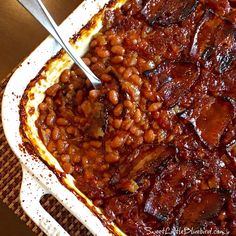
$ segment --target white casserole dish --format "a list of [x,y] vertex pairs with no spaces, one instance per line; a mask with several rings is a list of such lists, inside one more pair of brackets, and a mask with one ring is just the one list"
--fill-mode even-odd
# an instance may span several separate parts
[[[62,70],[71,67],[73,63],[69,57],[62,52],[58,58],[50,59],[59,52],[60,48],[53,38],[49,36],[46,40],[42,42],[39,46],[19,67],[12,76],[5,90],[2,103],[2,118],[4,131],[7,139],[12,149],[21,162],[23,173],[23,179],[20,196],[21,204],[24,210],[35,223],[48,235],[69,235],[42,207],[39,202],[41,197],[47,193],[51,194],[63,205],[83,224],[95,235],[101,235],[103,236],[112,234],[119,235],[125,235],[122,231],[111,222],[109,222],[99,209],[77,189],[73,183],[73,177],[70,175],[66,175],[55,158],[49,153],[38,137],[37,129],[34,122],[37,118],[37,106],[43,99],[45,90],[57,81]],[[109,0],[86,0],[64,21],[60,28],[66,38],[70,38],[77,32],[96,14],[92,29],[84,28],[80,36],[74,43],[75,48],[81,56],[85,53],[92,36],[98,32],[102,26],[101,17],[104,11],[100,11]],[[20,102],[23,94],[28,85],[39,73],[44,75],[46,79],[34,85],[30,89],[25,107],[25,123],[22,127],[20,121]],[[21,136],[20,128],[24,129],[27,139],[30,139],[35,148],[43,159],[59,174],[64,175],[59,179],[39,157],[25,149],[23,144],[26,140]],[[126,0],[115,1],[106,7],[120,7]],[[32,107],[35,111],[31,115]],[[46,70],[44,66],[47,62]],[[61,182],[65,183],[64,186]]]

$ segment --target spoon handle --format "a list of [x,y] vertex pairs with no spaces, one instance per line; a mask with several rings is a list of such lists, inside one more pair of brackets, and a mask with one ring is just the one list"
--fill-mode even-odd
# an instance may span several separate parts
[[76,55],[76,52],[74,48],[67,41],[63,39],[62,35],[59,32],[58,26],[57,25],[43,4],[41,0],[18,0],[19,3],[33,15],[44,28],[48,31],[61,46],[81,69],[85,74],[91,82],[95,88],[98,88],[101,84],[101,82],[88,67],[81,58]]

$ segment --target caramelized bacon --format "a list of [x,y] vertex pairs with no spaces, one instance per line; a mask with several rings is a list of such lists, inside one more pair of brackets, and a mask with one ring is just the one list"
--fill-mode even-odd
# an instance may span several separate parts
[[199,24],[196,30],[191,50],[190,55],[198,60],[202,59],[200,58],[206,59],[210,56],[213,50],[214,44],[214,38],[217,27],[222,21],[221,19],[210,12],[207,12],[204,16],[202,20]]
[[234,67],[233,69],[224,73],[221,78],[224,83],[224,90],[223,95],[231,99],[236,103],[236,70]]
[[191,63],[185,62],[178,62],[180,63],[168,64],[164,63],[164,65],[159,66],[159,67],[151,72],[152,71],[148,71],[144,73],[150,77],[157,77],[159,86],[158,93],[160,97],[164,100],[165,104],[167,107],[171,107],[175,105],[179,100],[191,87],[197,80],[199,76],[200,72],[200,70],[198,66]]
[[198,107],[194,108],[190,115],[184,114],[181,116],[183,117],[191,122],[196,132],[200,138],[205,144],[211,148],[219,146],[220,139],[226,128],[233,116],[233,111],[234,109],[231,103],[225,99],[220,97],[216,98],[211,97],[207,97],[200,101]]
[[124,165],[120,167],[121,171],[123,175],[128,173],[129,178],[135,178],[145,172],[146,173],[155,173],[155,171],[161,164],[161,163],[174,157],[176,153],[176,149],[173,147],[163,146],[159,146],[153,147],[146,145],[146,148],[145,146],[138,150],[135,150],[135,154],[131,154],[135,157],[132,158],[132,162],[130,164],[124,163]]
[[222,16],[223,16],[229,12],[230,10],[230,4],[228,0],[206,0],[206,4],[208,8],[212,10],[216,13]]
[[183,21],[185,19],[196,9],[198,2],[198,0],[171,0],[167,2],[163,0],[149,0],[144,7],[142,11],[142,14],[149,23],[151,25],[153,25],[156,21],[159,25],[166,26]]
[[181,215],[179,220],[179,224],[181,227],[196,228],[202,226],[204,222],[211,219],[219,214],[226,201],[227,197],[227,194],[218,190],[202,190],[204,191],[199,191],[193,192],[187,200],[187,202],[181,211]]
[[164,221],[168,219],[168,216],[173,210],[181,201],[184,193],[191,185],[197,172],[197,167],[190,163],[184,163],[180,164],[176,164],[168,165],[167,169],[163,171],[160,178],[161,179],[157,178],[153,187],[149,195],[145,204],[144,211],[149,214],[156,217],[159,221]]
[[[228,69],[236,57],[235,46],[235,39],[234,35],[235,31],[235,26],[231,23],[229,21],[225,20],[211,12],[207,11],[203,17],[202,21],[199,24],[197,28],[194,36],[193,43],[191,48],[190,55],[197,60],[202,61],[205,66],[209,68],[209,65],[213,66],[215,70],[221,73]],[[211,63],[205,63],[210,60],[211,60]]]
[[233,107],[230,102],[224,99],[218,98],[217,98],[212,105],[208,108],[204,108],[196,121],[196,127],[195,127],[197,132],[203,141],[204,140],[208,145],[213,146],[218,146],[221,136],[223,133],[229,122],[232,118],[233,112]]

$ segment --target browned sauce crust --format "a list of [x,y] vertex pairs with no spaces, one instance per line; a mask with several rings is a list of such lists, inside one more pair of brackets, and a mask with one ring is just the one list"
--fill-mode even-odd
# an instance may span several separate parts
[[104,28],[91,41],[89,50],[83,58],[85,62],[103,82],[101,90],[94,90],[90,83],[76,66],[63,72],[58,83],[47,89],[45,99],[39,106],[40,115],[36,123],[40,136],[47,148],[57,159],[65,171],[75,177],[77,187],[102,209],[107,217],[112,220],[128,235],[163,235],[163,229],[170,229],[187,227],[196,232],[201,229],[210,231],[212,235],[219,235],[215,232],[223,232],[227,235],[236,235],[236,183],[235,179],[236,163],[236,33],[235,27],[236,17],[235,1],[219,0],[148,0],[129,0],[121,9],[106,12],[104,19]]

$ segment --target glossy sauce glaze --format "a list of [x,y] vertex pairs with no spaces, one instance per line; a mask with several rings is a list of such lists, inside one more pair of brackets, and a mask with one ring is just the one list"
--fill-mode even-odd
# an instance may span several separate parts
[[200,229],[223,232],[229,235],[236,235],[236,183],[235,179],[236,143],[236,44],[235,33],[236,13],[234,1],[220,0],[191,0],[187,1],[171,0],[167,3],[163,0],[129,0],[121,9],[106,12],[104,19],[104,28],[91,41],[89,50],[83,58],[85,62],[103,82],[102,90],[94,90],[90,83],[76,66],[63,72],[58,83],[47,89],[45,99],[39,106],[40,115],[36,123],[40,136],[47,148],[58,160],[65,171],[75,177],[77,187],[91,199],[95,205],[100,207],[108,218],[113,221],[128,235],[161,235],[162,230],[187,227],[196,232]]

